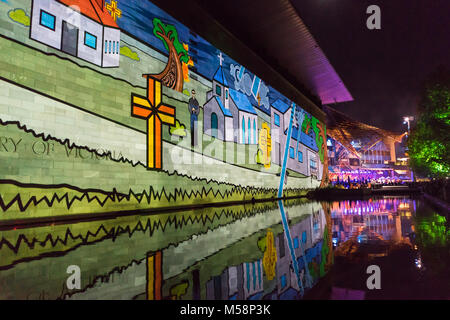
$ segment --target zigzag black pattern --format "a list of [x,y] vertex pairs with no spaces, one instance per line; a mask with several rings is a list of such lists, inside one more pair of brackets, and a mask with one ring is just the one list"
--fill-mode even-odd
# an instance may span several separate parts
[[[65,145],[72,150],[74,148],[85,150],[89,152],[93,153],[97,156],[102,157],[108,157],[108,160],[119,163],[126,163],[131,165],[132,167],[141,166],[145,168],[145,164],[139,161],[135,163],[132,161],[122,156],[118,159],[113,159],[110,151],[103,154],[100,154],[97,150],[84,146],[79,146],[74,143],[70,143],[70,140],[66,138],[67,139],[62,140],[58,138],[52,137],[51,135],[43,133],[36,133],[33,129],[29,129],[26,125],[22,125],[19,121],[3,121],[0,117],[0,125],[5,126],[12,125],[16,125],[18,129],[22,130],[26,133],[30,133],[36,138],[44,139],[42,141],[54,141],[59,143],[64,146]],[[262,189],[263,190],[268,190],[260,187],[251,187],[247,186],[245,187],[227,182],[220,182],[216,180],[212,179],[200,178],[196,177],[196,178],[191,177],[186,174],[180,174],[175,170],[171,173],[165,169],[160,171],[170,176],[175,175],[183,178],[187,178],[192,181],[205,182],[206,184],[215,183],[219,185],[234,186],[238,186],[242,188],[256,190]],[[271,189],[276,190],[275,187]]]
[[[4,246],[16,254],[18,253],[22,245],[26,245],[28,248],[33,249],[37,246],[45,247],[49,241],[53,249],[59,244],[66,246],[69,241],[80,240],[82,241],[69,249],[56,252],[45,253],[35,257],[29,257],[17,260],[8,265],[0,266],[0,270],[4,270],[9,269],[18,264],[23,262],[42,259],[43,257],[50,256],[54,257],[64,255],[74,250],[83,245],[88,245],[97,243],[109,239],[115,240],[118,236],[126,233],[130,239],[135,232],[148,232],[151,237],[159,228],[163,233],[170,226],[174,225],[175,229],[180,229],[185,226],[198,223],[204,226],[208,223],[213,223],[216,219],[218,220],[225,216],[225,218],[233,217],[235,218],[225,224],[233,222],[265,212],[278,206],[274,203],[263,204],[261,208],[254,208],[250,210],[245,209],[236,214],[232,209],[222,209],[220,213],[215,212],[211,217],[206,214],[195,217],[183,217],[177,221],[177,216],[169,217],[164,224],[160,220],[152,223],[149,218],[144,226],[140,220],[131,230],[129,225],[124,228],[120,226],[111,228],[109,232],[102,223],[94,233],[88,230],[85,236],[80,235],[74,236],[68,227],[63,239],[58,236],[55,240],[50,232],[44,239],[40,241],[35,238],[29,240],[25,234],[20,234],[17,240],[14,244],[3,237],[0,241],[0,250],[5,250]],[[209,227],[202,232],[190,235],[190,237],[208,232],[214,228]],[[102,232],[106,234],[99,239],[89,242],[90,237],[96,238]],[[175,243],[170,245],[176,245]]]

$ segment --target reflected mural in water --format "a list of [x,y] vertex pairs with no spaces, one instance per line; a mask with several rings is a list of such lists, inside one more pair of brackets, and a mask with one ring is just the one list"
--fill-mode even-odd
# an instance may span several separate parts
[[[69,224],[31,226],[21,229],[3,228],[0,243],[0,299],[210,299],[239,300],[319,298],[323,299],[350,298],[339,294],[339,289],[360,290],[359,298],[371,298],[364,286],[367,276],[362,270],[367,263],[384,263],[384,273],[388,264],[379,259],[389,258],[396,249],[404,248],[413,253],[413,261],[409,258],[401,260],[395,273],[407,274],[412,267],[418,275],[435,274],[443,287],[448,279],[441,276],[449,264],[449,231],[448,220],[420,202],[405,198],[386,198],[360,201],[346,201],[327,203],[310,202],[304,199],[287,200],[282,203],[273,202],[147,215],[135,215],[106,220],[87,221]],[[68,290],[66,283],[69,276],[66,269],[73,264],[79,266],[81,271],[81,289]],[[332,282],[327,294],[316,294],[317,289],[331,276]]]
[[[0,246],[1,263],[0,267],[1,299],[218,299],[300,298],[300,294],[282,227],[278,203],[263,203],[254,205],[204,209],[147,216],[132,216],[106,220],[76,223],[68,225],[53,225],[22,229],[4,230]],[[303,282],[304,280],[304,260],[312,270],[321,264],[323,247],[331,246],[331,242],[324,245],[321,234],[326,228],[327,219],[321,204],[302,200],[289,200],[284,203],[289,215],[289,224]],[[81,290],[67,290],[66,281],[69,276],[66,272],[69,265],[78,265],[81,270]],[[301,258],[300,243],[305,253],[305,259]],[[311,273],[316,282],[320,273]],[[314,231],[314,221],[319,224]]]

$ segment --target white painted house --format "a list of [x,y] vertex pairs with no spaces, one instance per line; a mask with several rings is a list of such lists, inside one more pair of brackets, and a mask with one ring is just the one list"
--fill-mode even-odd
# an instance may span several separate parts
[[104,0],[33,0],[32,5],[32,14],[31,21],[30,38],[66,53],[87,61],[92,63],[101,67],[118,67],[120,55],[120,30],[117,24],[106,9]]
[[230,88],[223,72],[222,66],[219,66],[213,77],[212,86],[212,90],[207,93],[207,101],[204,106],[204,121],[203,128],[205,134],[212,136],[224,141],[231,141],[242,144],[258,144],[258,116],[254,108],[250,102],[246,94]]

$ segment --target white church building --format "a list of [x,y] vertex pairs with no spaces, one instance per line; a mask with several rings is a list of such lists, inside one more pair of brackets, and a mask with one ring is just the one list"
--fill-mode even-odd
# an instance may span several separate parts
[[87,61],[101,67],[118,67],[120,55],[120,30],[117,24],[106,9],[104,0],[92,0],[88,1],[76,0],[33,0],[32,7],[30,38],[66,53]]
[[212,90],[207,93],[207,101],[203,107],[204,114],[203,121],[203,133],[224,141],[228,141],[243,144],[258,144],[258,116],[254,108],[250,102],[246,94],[233,89],[229,88],[222,66],[223,59],[220,55],[220,65],[214,75],[212,82]]

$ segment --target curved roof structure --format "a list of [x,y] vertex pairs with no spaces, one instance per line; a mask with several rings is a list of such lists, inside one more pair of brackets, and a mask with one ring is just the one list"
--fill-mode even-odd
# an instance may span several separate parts
[[326,104],[351,101],[352,97],[332,65],[310,32],[289,0],[256,0],[229,0],[220,2],[220,9],[214,1],[208,1],[196,0],[217,20],[248,46],[272,65],[276,64],[300,83],[315,96],[319,98],[322,104]]
[[[382,129],[357,121],[351,118],[343,113],[328,106],[324,106],[324,110],[327,115],[327,135],[338,141],[347,149],[354,154],[358,156],[360,151],[364,151],[369,149],[379,141],[386,139],[392,139],[397,142],[400,142],[405,133],[401,133],[401,134]],[[358,141],[361,143],[361,150],[357,151],[351,142]]]

